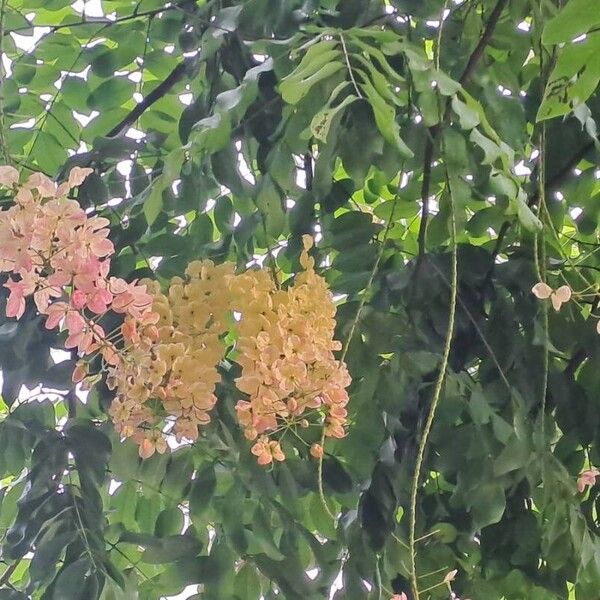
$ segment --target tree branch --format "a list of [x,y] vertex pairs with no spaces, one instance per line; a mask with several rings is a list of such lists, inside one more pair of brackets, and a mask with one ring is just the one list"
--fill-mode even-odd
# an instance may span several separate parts
[[127,128],[136,122],[139,117],[151,106],[165,95],[179,82],[184,78],[189,64],[190,59],[186,59],[175,67],[168,76],[123,118],[123,120],[113,127],[106,135],[106,137],[116,137]]
[[469,80],[476,68],[483,55],[484,50],[490,42],[503,10],[507,4],[509,0],[498,0],[498,1],[491,13],[482,36],[477,45],[471,54],[462,75],[459,80],[459,84],[463,85]]
[[423,176],[421,190],[421,198],[422,204],[421,219],[418,234],[418,250],[417,264],[418,266],[425,253],[426,247],[426,237],[427,223],[429,215],[429,198],[432,162],[434,147],[434,141],[437,136],[437,127],[434,133],[432,128],[428,137],[424,151],[423,166]]
[[32,24],[28,26],[20,26],[6,31],[6,33],[16,33],[34,28],[47,28],[51,31],[47,33],[53,33],[62,29],[97,24],[109,26],[115,24],[146,17],[152,17],[164,12],[180,9],[181,3],[168,6],[134,13],[113,19],[109,19],[102,17],[88,17],[82,20],[69,23],[62,23],[57,25],[41,24]]
[[17,561],[9,565],[5,571],[0,578],[0,587],[7,585],[12,575],[20,563],[22,561],[18,560]]
[[313,162],[312,155],[309,148],[309,151],[304,154],[303,159],[303,163],[305,174],[305,183],[307,191],[312,191],[313,183]]
[[578,369],[588,357],[588,352],[585,348],[581,348],[576,351],[568,362],[566,367],[564,373],[569,379],[573,380],[576,372]]
[[[438,125],[430,128],[424,151],[423,180],[421,194],[422,207],[421,218],[418,235],[418,252],[417,263],[415,272],[418,273],[419,267],[426,249],[426,235],[429,213],[429,194],[432,162],[435,142],[441,129]],[[467,64],[459,80],[460,85],[466,84],[471,77],[483,55],[485,48],[490,42],[503,10],[507,4],[509,0],[498,0],[489,18],[483,33],[478,43],[468,59]],[[442,124],[446,119],[450,109],[450,101],[447,99]]]

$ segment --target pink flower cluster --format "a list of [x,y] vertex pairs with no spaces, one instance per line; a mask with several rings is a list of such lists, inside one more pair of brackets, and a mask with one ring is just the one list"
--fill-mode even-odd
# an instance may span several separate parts
[[[24,184],[19,184],[19,172],[11,166],[1,166],[0,171],[0,184],[14,193],[14,204],[0,213],[0,271],[11,274],[4,286],[10,290],[6,310],[7,316],[19,319],[25,311],[27,298],[32,296],[39,313],[46,316],[45,327],[52,329],[62,324],[68,335],[64,346],[77,349],[80,356],[100,352],[108,365],[115,365],[118,361],[118,351],[98,322],[109,310],[138,319],[148,319],[152,299],[143,286],[109,276],[110,257],[114,252],[113,244],[108,238],[108,219],[96,216],[89,217],[76,201],[66,198],[71,189],[81,184],[92,170],[75,167],[70,173],[67,182],[58,185],[42,174],[34,172]],[[74,375],[79,378],[85,374],[80,367]]]
[[[236,405],[238,419],[247,438],[254,442],[251,451],[262,465],[286,459],[278,440],[289,428],[323,427],[325,436],[339,438],[345,435],[350,377],[344,363],[333,356],[342,346],[334,340],[335,306],[326,283],[314,270],[314,261],[308,253],[313,241],[306,235],[300,260],[303,270],[286,290],[279,289],[263,269],[236,275],[233,263],[215,265],[209,261],[190,262],[184,278],[173,278],[167,294],[163,294],[157,282],[131,283],[109,275],[114,246],[108,238],[108,219],[89,215],[66,194],[85,180],[91,169],[74,168],[61,186],[37,172],[20,184],[18,171],[10,166],[0,168],[0,184],[11,191],[15,203],[0,212],[0,272],[8,274],[7,316],[19,318],[25,313],[27,299],[31,297],[48,330],[59,327],[67,333],[65,347],[75,350],[81,359],[73,374],[73,381],[89,386],[103,375],[87,373],[91,357],[101,355],[107,386],[116,392],[109,413],[118,432],[139,444],[141,457],[167,451],[166,435],[174,434],[177,440],[196,440],[199,426],[207,424],[217,399],[214,392],[220,377],[217,366],[227,352],[226,335],[231,332],[237,339],[234,358],[243,368],[236,387],[248,397]],[[122,315],[122,322],[114,331],[106,332],[101,324],[108,311]],[[312,444],[310,453],[319,459],[324,453],[320,444]]]

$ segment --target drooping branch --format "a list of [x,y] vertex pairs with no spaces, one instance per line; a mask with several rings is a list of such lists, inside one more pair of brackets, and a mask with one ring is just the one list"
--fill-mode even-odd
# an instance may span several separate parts
[[422,260],[425,253],[427,224],[429,215],[429,197],[430,189],[431,171],[434,147],[434,140],[437,135],[437,127],[435,131],[431,131],[431,135],[427,139],[424,152],[423,167],[423,173],[421,191],[421,199],[422,203],[421,218],[418,234],[418,261]]

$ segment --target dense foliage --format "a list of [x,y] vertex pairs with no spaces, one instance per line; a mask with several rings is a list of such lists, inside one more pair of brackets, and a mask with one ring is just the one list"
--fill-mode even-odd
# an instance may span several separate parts
[[[190,597],[212,599],[348,599],[597,600],[600,596],[599,447],[600,338],[599,181],[596,122],[600,109],[600,13],[594,0],[88,0],[0,0],[0,150],[5,164],[19,169],[20,185],[2,168],[1,231],[0,361],[3,403],[0,410],[1,540],[0,600],[156,600],[188,590]],[[270,321],[306,332],[321,331],[331,365],[346,363],[351,377],[346,427],[327,439],[309,426],[304,434],[261,421],[274,442],[256,437],[252,386],[238,385],[253,372],[263,341],[250,326],[240,341],[232,324],[209,332],[218,352],[217,375],[189,366],[185,385],[216,383],[215,400],[202,404],[201,427],[168,435],[168,443],[128,438],[116,414],[147,382],[124,378],[120,387],[103,373],[100,359],[86,367],[97,378],[82,391],[76,353],[89,350],[70,323],[46,327],[48,305],[65,294],[97,314],[144,279],[164,313],[183,323],[182,285],[199,286],[203,264],[243,281],[264,278],[264,297],[313,298],[300,319],[286,308]],[[11,218],[27,203],[17,189],[48,190],[43,173],[75,200],[60,233],[67,238],[91,221],[97,259],[111,253],[109,296],[80,296],[61,280],[47,298],[31,298],[6,239],[33,222]],[[211,320],[230,301],[235,321],[258,288],[254,283],[229,294],[225,285],[209,285]],[[34,211],[51,244],[58,241],[46,219],[66,216],[46,198]],[[312,342],[301,345],[311,369],[323,360]],[[323,402],[309,416],[320,425],[330,406]],[[124,310],[115,312],[109,328],[122,327]],[[333,313],[322,276],[337,306],[333,339]],[[284,420],[296,404],[276,408]]]

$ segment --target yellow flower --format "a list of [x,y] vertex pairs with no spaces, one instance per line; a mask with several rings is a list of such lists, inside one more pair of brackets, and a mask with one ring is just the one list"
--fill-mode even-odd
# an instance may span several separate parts
[[140,457],[145,458],[149,458],[156,452],[163,454],[167,449],[166,441],[160,431],[149,431],[140,443],[139,452]]

